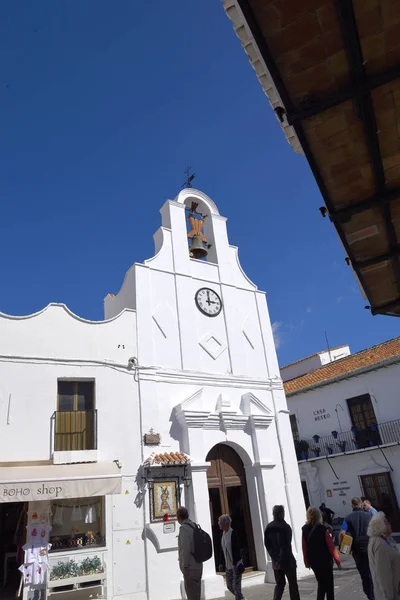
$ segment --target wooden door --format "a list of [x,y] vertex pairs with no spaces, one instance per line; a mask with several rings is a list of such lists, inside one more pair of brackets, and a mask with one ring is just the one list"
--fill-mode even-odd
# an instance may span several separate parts
[[390,473],[385,472],[376,474],[361,476],[361,482],[364,496],[368,499],[375,508],[384,512],[392,527],[393,531],[400,531],[400,518],[398,505],[391,478]]
[[214,447],[207,457],[207,462],[212,462],[207,473],[210,506],[216,567],[222,564],[221,539],[221,532],[218,526],[218,517],[222,514],[230,514],[232,521],[232,526],[238,534],[241,546],[241,552],[246,568],[256,569],[256,559],[250,511],[244,466],[239,456],[233,449],[226,445],[221,444]]

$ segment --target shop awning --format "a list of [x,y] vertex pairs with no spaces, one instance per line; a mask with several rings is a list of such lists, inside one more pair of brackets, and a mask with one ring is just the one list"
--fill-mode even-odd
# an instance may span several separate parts
[[79,498],[100,496],[120,493],[122,476],[120,470],[114,462],[104,462],[102,463],[91,463],[67,465],[40,465],[0,467],[0,503],[7,502],[35,501],[68,498]]

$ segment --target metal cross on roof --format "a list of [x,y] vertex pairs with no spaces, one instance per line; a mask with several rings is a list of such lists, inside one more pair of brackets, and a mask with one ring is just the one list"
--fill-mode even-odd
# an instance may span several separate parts
[[186,170],[184,171],[187,177],[186,180],[182,186],[182,187],[191,188],[192,188],[192,182],[195,177],[195,173],[191,174],[190,172],[191,170],[191,166],[188,166]]

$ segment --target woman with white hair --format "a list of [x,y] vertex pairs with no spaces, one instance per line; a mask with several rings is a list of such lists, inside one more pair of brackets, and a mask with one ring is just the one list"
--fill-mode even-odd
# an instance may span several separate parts
[[[236,600],[245,600],[241,590],[242,574],[244,571],[244,565],[241,557],[239,539],[237,533],[231,527],[231,519],[229,515],[220,515],[218,522],[219,527],[222,531],[222,546],[225,562],[226,583],[228,589],[234,596]],[[222,570],[224,566],[220,565],[220,570]]]
[[384,512],[381,512],[371,518],[368,529],[369,542],[368,547],[368,555],[371,574],[373,579],[375,600],[394,600],[400,597],[400,554],[397,548],[396,543],[391,536],[392,531],[390,523],[386,520]]

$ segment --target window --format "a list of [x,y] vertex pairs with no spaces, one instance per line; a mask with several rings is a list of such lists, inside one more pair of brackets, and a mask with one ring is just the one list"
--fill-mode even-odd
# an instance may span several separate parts
[[55,414],[55,451],[89,450],[96,449],[96,412],[94,406],[94,381],[72,381],[58,380],[58,395],[57,410]]
[[297,418],[295,414],[291,414],[290,417],[290,421],[292,432],[294,442],[295,441],[300,441],[300,437],[297,422]]
[[370,426],[377,423],[377,422],[371,398],[369,394],[365,394],[347,400],[349,410],[352,424],[358,431],[355,436],[355,441],[362,448],[369,447],[370,443],[379,444],[380,440],[379,432],[370,430]]
[[104,497],[94,497],[92,498],[85,498],[58,500],[51,503],[52,521],[52,529],[50,535],[50,542],[52,546],[51,552],[66,550],[75,550],[88,547],[92,548],[105,546],[104,525]]
[[365,394],[347,400],[348,405],[353,426],[358,428],[359,430],[366,429],[372,424],[376,424],[376,419],[371,399],[369,394]]

